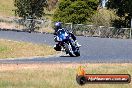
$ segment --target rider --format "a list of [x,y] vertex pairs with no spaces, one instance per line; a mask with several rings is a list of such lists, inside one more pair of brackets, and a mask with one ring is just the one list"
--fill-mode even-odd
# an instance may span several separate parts
[[61,29],[65,30],[69,35],[70,33],[71,38],[75,41],[75,43],[78,47],[82,46],[77,42],[77,40],[74,34],[68,31],[67,29],[63,28],[62,27],[62,23],[60,22],[56,22],[54,26],[55,26],[55,30],[54,35],[56,35],[58,30]]

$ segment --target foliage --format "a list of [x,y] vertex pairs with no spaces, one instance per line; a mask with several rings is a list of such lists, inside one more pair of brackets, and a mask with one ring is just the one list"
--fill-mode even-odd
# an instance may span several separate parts
[[43,16],[44,14],[44,6],[45,8],[47,4],[46,0],[15,0],[15,5],[14,3],[15,7],[17,7],[15,11],[18,16],[20,17],[27,18],[31,17],[32,18],[39,18]]
[[109,27],[113,25],[113,21],[119,19],[119,18],[113,10],[108,10],[105,8],[101,8],[103,9],[99,9],[97,13],[93,15],[93,17],[91,19],[93,24],[97,26],[104,26]]
[[99,1],[98,3],[98,0],[60,0],[59,3],[57,10],[55,11],[53,21],[69,22],[76,24],[85,23],[89,22],[89,18],[96,12],[98,5]]
[[107,7],[112,9],[116,9],[116,11],[117,15],[121,18],[120,19],[115,21],[117,23],[115,24],[119,23],[118,26],[121,27],[130,27],[130,23],[132,16],[132,8],[131,10],[132,6],[132,0],[109,0],[107,4]]
[[24,20],[28,19],[32,19],[30,21],[29,29],[28,27],[29,31],[30,32],[35,30],[35,23],[34,19],[41,18],[44,14],[44,7],[48,6],[47,5],[47,0],[16,0],[13,2],[15,2],[14,6],[17,7],[15,11],[16,15],[18,15],[20,17],[24,18]]

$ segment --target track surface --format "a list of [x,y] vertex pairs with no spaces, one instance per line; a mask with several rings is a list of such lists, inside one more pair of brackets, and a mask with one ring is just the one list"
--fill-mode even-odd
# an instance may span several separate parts
[[[79,42],[82,46],[80,49],[81,53],[81,56],[79,57],[72,57],[66,56],[62,54],[62,55],[52,57],[44,58],[36,58],[12,60],[0,60],[0,63],[131,63],[132,61],[132,40],[130,39],[124,40],[126,39],[117,39],[99,38],[94,38],[79,36],[77,38]],[[41,44],[48,44],[53,46],[55,44],[53,40],[53,35],[49,34],[31,33],[22,32],[4,31],[0,31],[0,38],[5,39],[7,39],[19,41],[29,42]]]

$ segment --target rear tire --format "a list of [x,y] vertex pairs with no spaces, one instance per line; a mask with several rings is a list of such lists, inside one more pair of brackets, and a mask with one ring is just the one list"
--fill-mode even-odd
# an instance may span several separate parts
[[57,43],[54,47],[55,50],[57,51],[61,51],[61,45],[60,47]]

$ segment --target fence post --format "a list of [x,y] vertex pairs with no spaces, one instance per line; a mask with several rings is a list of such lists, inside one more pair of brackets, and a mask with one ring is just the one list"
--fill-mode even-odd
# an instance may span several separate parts
[[70,30],[74,31],[73,28],[73,23],[66,23],[64,24],[70,25]]
[[101,34],[101,29],[100,31],[101,27],[100,25],[99,28],[99,38]]
[[104,26],[99,26],[99,35],[101,38],[101,31],[103,27],[106,27]]
[[132,31],[132,28],[130,28],[130,40],[132,37],[132,33],[131,35]]
[[[43,26],[44,22],[44,20],[42,20],[41,23],[41,27]],[[42,34],[43,32],[43,28],[41,28],[41,32]]]
[[130,40],[132,37],[132,33],[131,35],[132,31],[132,17],[131,19],[131,23],[130,34]]
[[71,23],[71,30],[73,30],[73,23]]

